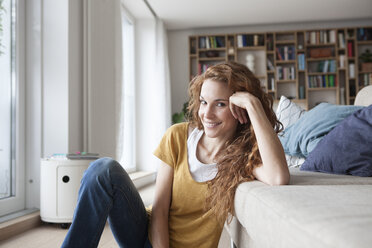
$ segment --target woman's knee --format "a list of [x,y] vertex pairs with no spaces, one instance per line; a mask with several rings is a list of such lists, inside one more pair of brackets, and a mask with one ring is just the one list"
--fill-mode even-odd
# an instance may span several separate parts
[[125,174],[125,172],[119,163],[115,160],[111,158],[105,157],[96,160],[92,162],[86,171],[84,175],[83,180],[88,181],[92,180],[95,181],[98,179],[110,179],[110,175],[118,171],[124,171]]

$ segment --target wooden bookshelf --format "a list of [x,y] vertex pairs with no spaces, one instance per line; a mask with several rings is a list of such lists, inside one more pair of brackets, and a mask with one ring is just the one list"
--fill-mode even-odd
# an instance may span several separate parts
[[363,70],[359,56],[368,49],[372,52],[372,27],[354,27],[352,28],[338,28],[257,33],[246,33],[210,34],[189,36],[189,70],[190,80],[195,76],[204,72],[209,66],[217,64],[223,61],[234,61],[247,64],[248,57],[254,56],[254,73],[261,82],[261,87],[277,102],[283,94],[293,101],[300,104],[307,109],[314,107],[319,101],[329,101],[336,104],[353,104],[358,91],[367,85],[372,84],[372,70]]

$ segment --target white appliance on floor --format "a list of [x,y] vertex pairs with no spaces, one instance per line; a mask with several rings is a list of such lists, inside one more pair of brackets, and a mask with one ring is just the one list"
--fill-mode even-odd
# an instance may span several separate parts
[[73,215],[77,202],[80,183],[84,172],[93,160],[61,159],[41,159],[40,196],[40,215],[43,222],[61,223],[62,227],[66,227],[67,223],[71,223]]

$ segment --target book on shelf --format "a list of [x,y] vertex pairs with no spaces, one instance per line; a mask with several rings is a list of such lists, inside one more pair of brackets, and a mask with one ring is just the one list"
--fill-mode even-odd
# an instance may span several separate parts
[[[239,34],[237,37],[238,43],[238,47],[244,47],[251,46],[255,46],[254,35],[249,35]],[[257,35],[257,45],[259,42],[259,38]]]
[[345,69],[345,55],[339,55],[339,68],[343,69],[344,67]]
[[355,77],[355,64],[354,63],[350,63],[349,66],[349,78],[354,79]]
[[259,36],[258,35],[254,35],[253,37],[254,43],[253,41],[254,45],[254,46],[258,46],[259,44]]
[[205,36],[206,42],[206,48],[209,49],[210,49],[211,45],[210,44],[210,40],[206,37]]
[[357,37],[358,41],[363,41],[372,40],[372,28],[358,28],[357,31]]
[[372,73],[366,73],[362,74],[360,79],[362,80],[359,83],[359,85],[363,86],[367,86],[371,84],[372,84]]
[[329,33],[329,43],[336,43],[336,30],[330,30]]
[[350,41],[348,43],[348,57],[354,57],[353,43],[354,42]]
[[272,76],[271,81],[271,90],[273,90],[274,92],[275,88],[275,80]]
[[294,66],[286,67],[280,66],[278,66],[276,67],[277,71],[277,79],[280,80],[295,80],[296,78],[295,68]]
[[297,59],[298,57],[298,64],[299,70],[305,70],[305,54],[301,53],[302,54],[298,54]]
[[295,58],[295,50],[294,46],[281,46],[276,48],[278,60],[282,60],[285,61],[290,60],[294,60]]
[[317,65],[316,72],[320,72],[325,73],[329,72],[334,73],[336,72],[336,61],[334,60],[323,60],[325,61],[321,61],[317,62]]
[[225,41],[224,37],[220,36],[210,36],[208,37],[200,37],[199,40],[199,46],[201,49],[205,49],[218,48],[225,47]]
[[272,63],[270,59],[267,59],[267,65],[269,70],[274,71],[275,69],[275,68]]
[[307,40],[308,44],[312,44],[315,45],[319,44],[336,43],[336,30],[322,30],[320,31],[313,31],[307,32],[308,42]]
[[324,88],[333,87],[337,86],[337,77],[336,77],[333,75],[319,75],[315,76],[309,76],[308,85],[309,88]]
[[243,36],[241,35],[237,35],[237,43],[238,47],[243,47]]
[[245,35],[247,42],[246,46],[254,46],[254,36],[252,35]]
[[338,40],[339,48],[343,48],[341,49],[345,48],[345,41],[344,34],[343,32],[339,32],[338,35]]

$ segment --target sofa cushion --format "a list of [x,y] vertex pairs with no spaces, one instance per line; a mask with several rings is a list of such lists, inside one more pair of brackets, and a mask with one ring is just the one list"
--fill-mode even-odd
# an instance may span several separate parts
[[259,181],[250,182],[239,185],[235,197],[235,207],[236,217],[244,228],[246,233],[245,237],[249,240],[250,247],[281,247],[285,248],[310,247],[367,248],[372,242],[372,196],[372,178],[368,178],[340,175],[335,175],[301,171],[297,168],[290,168],[291,177],[290,185],[276,187],[267,185]]
[[[276,112],[276,115],[278,119],[283,125],[283,129],[288,128],[286,127],[290,126],[296,122],[306,111],[298,105],[289,99],[284,96],[281,96]],[[286,154],[285,153],[287,163],[289,167],[299,167],[305,161],[303,157],[293,156]]]
[[360,176],[372,176],[372,104],[370,106],[360,110],[345,119],[320,141],[316,148],[310,153],[305,163],[301,166],[301,170],[315,171],[339,174],[346,174]]
[[342,120],[363,107],[359,106],[339,105],[335,105],[327,103],[321,103],[303,115],[297,122],[285,129],[283,136],[279,136],[284,149],[285,153],[296,156],[302,156],[307,157],[309,153],[313,150],[320,140],[338,124]]

